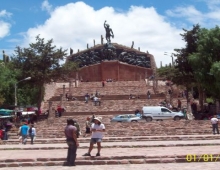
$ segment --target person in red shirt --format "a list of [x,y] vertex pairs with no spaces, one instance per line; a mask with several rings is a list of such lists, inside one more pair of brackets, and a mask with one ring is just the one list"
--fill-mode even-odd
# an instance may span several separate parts
[[60,106],[57,107],[58,116],[61,117],[62,115],[62,113],[64,109]]

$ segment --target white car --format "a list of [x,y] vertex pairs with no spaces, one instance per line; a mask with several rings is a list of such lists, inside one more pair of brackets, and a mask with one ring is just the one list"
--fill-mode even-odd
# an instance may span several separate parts
[[122,114],[124,115],[120,115],[113,117],[115,118],[112,118],[111,122],[137,122],[141,120],[142,120],[142,119],[134,114]]
[[159,106],[144,106],[142,109],[143,114],[142,117],[144,119],[148,122],[154,120],[163,120],[168,119],[179,120],[183,118],[184,118],[184,114],[181,112],[174,112],[165,107]]

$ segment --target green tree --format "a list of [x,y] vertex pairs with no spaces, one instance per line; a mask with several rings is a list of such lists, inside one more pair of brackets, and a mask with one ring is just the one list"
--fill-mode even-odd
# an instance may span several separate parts
[[53,44],[53,40],[52,39],[45,42],[44,38],[40,38],[40,36],[36,36],[36,41],[35,43],[31,43],[28,48],[24,48],[16,47],[15,54],[12,58],[13,66],[15,70],[20,70],[22,74],[21,75],[23,76],[18,78],[21,79],[28,77],[32,77],[30,81],[24,83],[31,85],[31,89],[35,89],[37,96],[33,96],[37,101],[37,105],[40,109],[41,103],[43,99],[45,91],[44,88],[44,84],[53,81],[65,79],[70,72],[75,70],[77,68],[76,64],[72,63],[68,64],[70,66],[68,67],[66,66],[67,64],[61,64],[61,61],[65,59],[66,54],[66,50],[64,50],[61,48],[57,49]]
[[185,33],[181,34],[182,38],[186,43],[185,47],[180,49],[175,49],[176,53],[175,52],[174,56],[177,57],[175,61],[176,65],[174,66],[178,69],[179,73],[179,78],[177,79],[181,78],[182,80],[181,82],[189,89],[191,86],[191,84],[196,82],[195,78],[194,77],[193,69],[190,63],[189,62],[189,55],[193,53],[197,52],[197,48],[198,34],[200,30],[200,26],[198,24],[193,26],[192,30],[189,30],[183,29]]
[[202,28],[199,34],[198,44],[198,48],[197,52],[194,53],[189,56],[189,60],[191,65],[192,65],[194,74],[196,79],[200,84],[203,89],[209,94],[216,99],[220,99],[220,29],[217,25],[215,28],[209,30],[209,29]]
[[1,105],[8,102],[9,101],[11,101],[13,97],[12,90],[14,91],[14,84],[16,81],[14,71],[11,69],[10,68],[8,63],[6,62],[0,61],[0,105]]

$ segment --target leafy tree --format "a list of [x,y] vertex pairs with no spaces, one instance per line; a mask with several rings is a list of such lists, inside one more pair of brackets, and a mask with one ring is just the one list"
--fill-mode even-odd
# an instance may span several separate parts
[[[188,91],[194,86],[198,86],[197,81],[194,76],[194,71],[189,61],[189,56],[193,53],[197,52],[198,43],[198,35],[200,31],[200,27],[197,23],[197,25],[194,25],[192,29],[190,30],[183,29],[184,33],[182,35],[181,33],[182,39],[186,42],[185,47],[184,47],[180,49],[174,49],[175,53],[172,55],[177,58],[176,59],[175,61],[175,65],[171,67],[163,67],[158,70],[159,75],[165,77],[170,80],[174,83],[178,85],[182,85],[187,88],[185,89]],[[187,101],[187,107],[189,106]],[[190,109],[190,108],[191,107],[187,108]]]
[[217,25],[215,28],[209,30],[209,29],[202,28],[199,34],[198,44],[198,48],[197,52],[194,53],[189,56],[189,60],[191,65],[192,65],[194,74],[196,79],[200,84],[203,89],[209,94],[216,99],[220,99],[220,29]]
[[175,61],[176,65],[175,65],[178,70],[180,72],[179,79],[180,77],[183,81],[179,81],[182,82],[184,81],[183,86],[184,85],[188,88],[190,88],[192,83],[194,83],[196,82],[194,78],[193,68],[189,62],[189,58],[188,58],[190,54],[197,52],[197,48],[198,34],[200,30],[200,26],[198,24],[193,26],[192,30],[189,30],[183,29],[185,33],[181,34],[181,35],[183,39],[186,43],[185,47],[180,49],[175,49],[176,53],[173,55],[177,57],[177,58]]
[[6,102],[10,101],[14,95],[12,95],[12,89],[13,91],[14,93],[14,84],[16,80],[15,79],[15,75],[13,71],[9,68],[9,64],[6,62],[0,61],[0,105],[1,105]]
[[[44,89],[44,84],[53,81],[65,79],[68,76],[63,76],[66,75],[78,67],[73,63],[68,64],[69,65],[69,67],[65,66],[68,65],[66,64],[61,64],[61,61],[65,59],[66,54],[66,50],[64,50],[61,48],[57,49],[56,46],[52,45],[53,44],[53,40],[52,39],[45,42],[44,38],[40,38],[39,34],[36,38],[36,42],[35,43],[31,43],[28,48],[24,48],[16,47],[15,54],[12,58],[13,66],[15,70],[20,70],[22,74],[21,73],[22,76],[18,79],[23,79],[27,77],[31,77],[30,81],[24,83],[29,84],[30,89],[34,89],[37,94],[37,96],[32,96],[37,99],[37,104],[39,108],[41,107],[41,103],[43,99],[45,90]],[[30,99],[28,100],[32,100],[34,99]]]

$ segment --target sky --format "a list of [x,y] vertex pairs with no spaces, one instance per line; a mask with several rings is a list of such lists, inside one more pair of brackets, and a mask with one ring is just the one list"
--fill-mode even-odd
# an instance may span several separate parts
[[175,49],[185,47],[185,43],[180,35],[183,31],[183,28],[188,30],[192,29],[193,25],[198,24],[202,27],[210,29],[220,24],[220,0],[168,0],[164,1],[160,0],[86,0],[82,1],[68,0],[0,0],[0,59],[2,59],[2,51],[4,50],[7,55],[12,56],[16,46],[24,47],[28,47],[30,43],[35,42],[35,37],[38,35],[46,40],[53,39],[55,45],[64,49],[68,49],[72,48],[75,54],[78,50],[83,50],[87,48],[87,44],[92,48],[94,39],[96,44],[101,44],[101,35],[105,36],[105,30],[103,26],[105,19],[113,31],[115,36],[112,42],[124,45],[130,47],[134,40],[134,48],[144,52],[148,52],[154,56],[158,68],[161,61],[163,65],[171,63],[171,55]]

